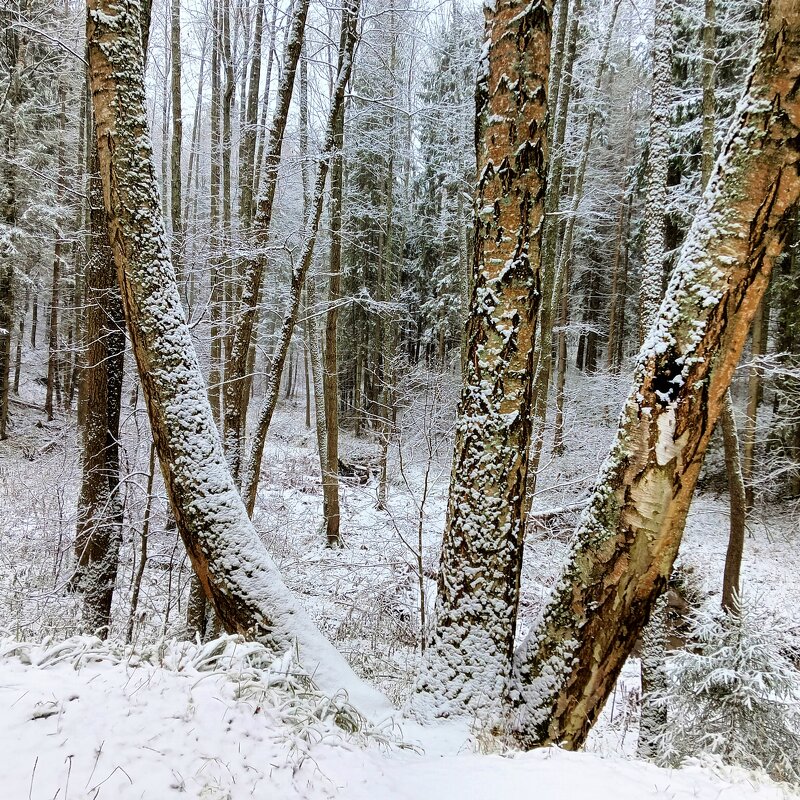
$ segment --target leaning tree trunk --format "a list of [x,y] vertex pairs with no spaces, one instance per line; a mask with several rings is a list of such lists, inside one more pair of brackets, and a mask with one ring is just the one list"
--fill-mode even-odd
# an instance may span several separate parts
[[555,743],[574,749],[583,743],[671,572],[705,450],[776,258],[784,251],[800,189],[800,98],[795,91],[800,79],[800,8],[794,0],[767,0],[764,6],[763,37],[744,94],[654,325],[641,351],[632,389],[621,416],[619,431],[577,532],[570,560],[537,625],[515,655],[514,732],[525,747]]
[[278,654],[296,646],[301,662],[324,691],[335,691],[346,685],[352,702],[363,710],[376,712],[385,708],[385,699],[355,676],[343,658],[322,635],[281,580],[276,567],[250,521],[226,461],[171,266],[147,123],[138,0],[89,0],[87,34],[92,96],[105,205],[108,214],[109,238],[121,288],[128,326],[163,476],[178,529],[206,593],[226,630],[262,640]]
[[296,72],[301,53],[304,28],[310,0],[300,0],[295,8],[285,52],[283,68],[266,158],[264,188],[257,201],[254,225],[256,243],[262,252],[246,262],[241,280],[242,291],[237,314],[234,320],[230,351],[226,363],[226,381],[224,389],[224,432],[225,450],[235,478],[239,480],[243,459],[245,411],[250,382],[246,380],[248,359],[266,260],[263,250],[268,242],[284,134],[289,114]]
[[[249,514],[254,510],[261,464],[267,433],[278,399],[282,372],[289,349],[300,306],[305,279],[311,264],[324,200],[324,190],[333,151],[337,116],[343,106],[345,91],[351,72],[353,55],[357,36],[357,25],[360,0],[347,0],[343,9],[342,29],[340,38],[337,75],[327,121],[325,139],[319,159],[310,214],[305,225],[303,250],[292,272],[288,306],[280,331],[267,383],[267,387],[242,478],[242,492]],[[289,386],[291,392],[292,381]]]
[[484,6],[488,60],[478,80],[476,131],[477,162],[476,213],[474,221],[474,284],[466,333],[467,349],[463,389],[458,412],[455,450],[438,585],[435,630],[411,706],[421,715],[489,714],[510,674],[519,591],[523,532],[523,515],[531,421],[532,381],[536,320],[540,302],[541,232],[547,162],[546,120],[552,2],[532,3],[506,0]]
[[79,407],[82,424],[82,479],[78,505],[75,547],[76,573],[73,583],[83,595],[83,625],[86,630],[106,638],[111,626],[111,606],[117,574],[122,533],[122,506],[119,490],[119,429],[125,344],[124,317],[114,263],[109,244],[96,146],[90,145],[92,153],[90,159],[90,252],[86,267],[86,352],[79,392]]

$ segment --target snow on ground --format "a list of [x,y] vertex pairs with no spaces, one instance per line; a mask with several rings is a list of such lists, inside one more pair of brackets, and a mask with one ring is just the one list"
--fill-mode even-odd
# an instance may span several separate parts
[[162,664],[139,662],[82,639],[60,648],[34,647],[8,653],[17,644],[0,641],[0,673],[0,796],[13,800],[104,800],[165,800],[184,797],[210,800],[346,798],[350,800],[485,800],[536,797],[565,800],[591,796],[595,800],[772,800],[794,797],[788,790],[745,773],[716,773],[697,767],[672,771],[628,760],[550,750],[506,756],[469,752],[463,731],[441,727],[426,729],[410,727],[405,736],[415,747],[401,746],[396,729],[346,734],[321,712],[318,695],[299,696],[283,687],[271,671],[242,670],[241,663],[228,664],[224,671],[204,663],[194,646],[164,648]]
[[[348,734],[312,718],[284,694],[267,704],[241,695],[234,675],[133,665],[128,661],[32,667],[11,656],[0,659],[0,799],[197,797],[205,799],[332,797],[378,800],[517,797],[579,798],[772,798],[782,796],[776,787],[720,778],[698,768],[671,772],[619,758],[635,754],[639,707],[639,666],[631,658],[582,755],[548,751],[513,757],[477,755],[467,732],[441,728],[422,730],[404,723],[404,736],[425,754],[400,748],[389,730]],[[419,661],[421,587],[430,621],[450,466],[447,409],[435,409],[427,424],[425,403],[404,422],[402,466],[395,440],[391,451],[388,507],[378,509],[376,483],[342,482],[342,550],[324,548],[315,436],[304,425],[302,404],[282,403],[270,431],[255,522],[288,585],[354,667],[399,706],[407,699]],[[17,639],[61,641],[77,632],[79,599],[64,590],[70,571],[79,470],[74,416],[63,415],[47,425],[35,408],[16,404],[14,436],[0,447],[0,632]],[[606,453],[626,384],[624,378],[571,376],[577,388],[567,409],[566,452],[555,458],[546,447],[534,510],[572,504],[587,492]],[[189,568],[176,532],[168,528],[162,484],[156,475],[149,559],[133,638],[138,648],[182,636]],[[743,589],[789,617],[800,604],[800,528],[796,514],[778,507],[760,509],[750,520],[743,567]],[[124,635],[144,509],[149,433],[143,407],[133,408],[127,391],[123,432],[124,498],[128,516],[114,615],[113,636]],[[718,606],[727,537],[727,498],[706,489],[693,502],[681,554],[682,568],[702,602]],[[569,512],[528,533],[522,584],[520,636],[532,625],[564,563],[577,515]],[[342,431],[342,458],[376,459],[376,442]],[[424,577],[420,588],[417,557],[421,544]],[[32,390],[22,398],[32,406],[41,403]],[[425,504],[419,504],[427,473],[429,487]]]

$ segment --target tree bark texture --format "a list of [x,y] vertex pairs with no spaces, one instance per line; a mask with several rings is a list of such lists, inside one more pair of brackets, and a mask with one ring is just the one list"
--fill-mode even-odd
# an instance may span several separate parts
[[78,505],[75,547],[76,563],[75,587],[83,594],[83,625],[86,630],[106,638],[111,622],[111,606],[117,573],[122,535],[123,510],[120,495],[119,431],[125,346],[125,322],[114,262],[108,242],[107,223],[100,180],[96,146],[91,146],[90,201],[91,247],[86,267],[86,345],[85,362],[79,392],[80,416],[82,420],[82,479]]
[[455,450],[439,577],[435,629],[412,703],[417,714],[442,716],[490,712],[510,674],[521,569],[524,501],[530,439],[533,365],[537,315],[540,303],[540,268],[547,165],[546,125],[552,2],[527,3],[507,0],[484,6],[487,56],[478,77],[476,135],[478,184],[476,188],[473,289],[467,326],[467,351],[464,384],[458,411]]
[[654,325],[640,353],[632,389],[622,413],[618,433],[578,529],[570,560],[538,624],[515,655],[516,686],[510,698],[517,708],[512,725],[520,742],[529,747],[557,742],[571,749],[582,745],[670,574],[705,450],[776,258],[784,251],[800,189],[800,96],[800,7],[792,0],[769,0],[765,4],[761,43],[738,109]]

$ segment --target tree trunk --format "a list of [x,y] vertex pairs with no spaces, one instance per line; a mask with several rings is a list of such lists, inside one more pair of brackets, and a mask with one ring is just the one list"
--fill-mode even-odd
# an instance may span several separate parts
[[[749,367],[746,415],[743,434],[743,447],[742,472],[746,495],[746,508],[748,512],[753,508],[755,496],[753,483],[758,409],[761,400],[762,390],[762,383],[760,367],[757,362]],[[764,321],[766,308],[766,296],[758,309],[752,327],[752,335],[751,356],[754,362],[766,352],[766,334]]]
[[78,504],[75,546],[76,574],[73,583],[83,595],[83,626],[86,631],[107,638],[111,624],[111,606],[117,574],[122,534],[123,510],[120,496],[119,433],[125,341],[123,308],[109,243],[96,146],[91,146],[90,199],[90,215],[91,247],[86,267],[86,345],[85,363],[79,393],[80,416],[82,420],[82,480]]
[[334,144],[335,120],[344,102],[345,89],[349,79],[352,63],[352,55],[355,47],[359,0],[347,0],[343,13],[337,76],[326,128],[325,140],[318,163],[311,214],[305,226],[305,240],[302,253],[292,273],[289,298],[289,307],[284,318],[270,371],[267,388],[242,479],[242,492],[249,514],[253,512],[266,436],[278,398],[282,371],[291,342],[306,276],[311,263],[324,200],[324,191]]
[[340,543],[340,516],[338,463],[339,405],[337,338],[338,306],[341,290],[343,169],[344,104],[335,118],[331,172],[329,209],[330,242],[328,304],[325,328],[324,359],[324,399],[327,439],[326,446],[327,462],[323,484],[326,540],[328,547],[338,547]]
[[792,0],[768,0],[764,7],[763,38],[734,121],[672,278],[658,319],[642,350],[616,438],[578,530],[570,561],[544,611],[540,623],[515,654],[514,731],[525,747],[554,743],[573,749],[582,745],[669,576],[680,541],[687,512],[707,445],[774,263],[787,243],[793,210],[800,194],[800,99],[794,90],[800,80],[800,7]]
[[545,211],[547,87],[549,74],[552,2],[531,3],[504,0],[483,6],[488,59],[478,79],[476,115],[477,176],[474,245],[474,287],[467,326],[467,355],[463,389],[457,417],[455,450],[438,585],[435,628],[412,703],[415,710],[424,716],[491,714],[509,677],[515,630],[522,553],[524,501],[530,439],[534,347],[540,298],[541,229]]
[[[243,407],[249,392],[249,384],[245,379],[247,363],[266,260],[265,256],[259,255],[245,262],[241,283],[242,289],[237,313],[234,320],[230,352],[226,365],[226,382],[224,390],[224,437],[226,453],[235,479],[239,480],[242,464],[244,440],[244,422]],[[254,225],[254,230],[257,246],[263,251],[268,243],[283,140],[294,87],[296,71],[301,52],[306,18],[310,0],[298,0],[295,7],[285,53],[276,109],[274,114],[266,159],[266,171],[264,188],[258,199]]]
[[182,215],[182,141],[183,135],[181,79],[182,69],[181,46],[180,0],[171,0],[171,98],[172,120],[171,162],[170,169],[171,193],[170,191],[172,236],[171,243],[171,257],[182,296],[186,299],[186,283],[183,271],[183,253],[184,223]]
[[249,520],[225,458],[169,258],[147,124],[139,18],[140,4],[131,0],[89,0],[87,34],[92,93],[105,206],[108,214],[109,237],[122,291],[128,326],[163,476],[177,526],[205,592],[224,628],[264,642],[277,654],[296,647],[302,664],[323,691],[330,692],[347,686],[350,701],[367,714],[386,710],[386,700],[356,677],[342,657],[322,635],[281,580],[274,563]]

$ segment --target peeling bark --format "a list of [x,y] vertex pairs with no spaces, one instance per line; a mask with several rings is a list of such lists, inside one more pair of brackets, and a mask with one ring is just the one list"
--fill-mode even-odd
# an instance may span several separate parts
[[763,34],[750,77],[656,321],[640,354],[632,389],[622,414],[618,433],[578,529],[570,560],[538,624],[515,655],[516,686],[509,696],[515,711],[511,724],[519,742],[527,747],[555,743],[574,749],[583,743],[669,576],[680,542],[687,512],[708,442],[775,260],[784,251],[800,191],[800,7],[792,0],[768,0],[764,6]]

